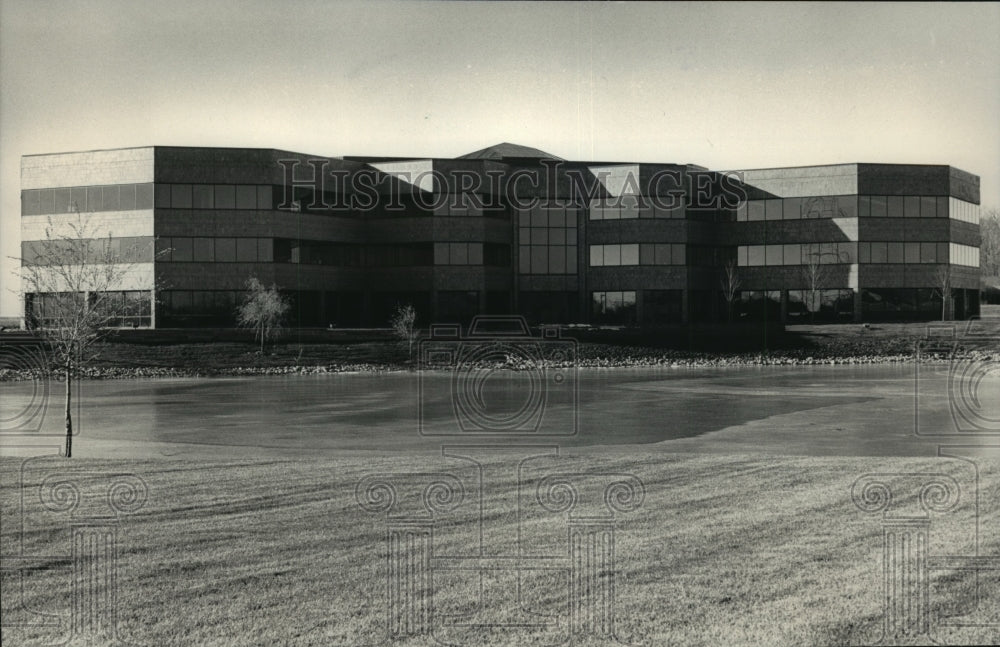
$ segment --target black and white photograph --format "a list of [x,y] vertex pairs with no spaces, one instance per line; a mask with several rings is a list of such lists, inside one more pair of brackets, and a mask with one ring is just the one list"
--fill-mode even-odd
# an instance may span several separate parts
[[5,647],[378,646],[1000,645],[1000,3],[585,2],[250,0],[0,0],[0,640]]

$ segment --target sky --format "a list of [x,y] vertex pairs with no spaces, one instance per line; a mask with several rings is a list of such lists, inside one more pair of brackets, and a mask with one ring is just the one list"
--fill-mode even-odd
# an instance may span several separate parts
[[566,159],[700,164],[717,170],[853,162],[948,164],[981,176],[983,208],[1000,207],[1000,4],[781,4],[492,3],[264,1],[0,0],[0,316],[20,315],[18,288],[20,157],[29,154],[156,145],[278,148],[327,156],[351,155],[453,157],[504,141],[535,147]]

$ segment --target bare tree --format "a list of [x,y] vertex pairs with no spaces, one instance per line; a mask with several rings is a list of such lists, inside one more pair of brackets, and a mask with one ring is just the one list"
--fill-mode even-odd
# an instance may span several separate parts
[[980,246],[981,252],[981,267],[983,276],[993,277],[1000,276],[1000,209],[993,208],[986,211],[982,216],[980,220],[981,242]]
[[[26,243],[20,263],[26,322],[48,345],[54,361],[65,376],[65,457],[72,457],[73,420],[71,412],[73,380],[97,357],[94,346],[115,328],[145,311],[141,301],[130,299],[127,288],[139,262],[152,262],[153,249],[143,252],[140,245],[121,250],[121,239],[97,237],[93,219],[74,211],[74,215],[60,220],[57,227],[50,216],[45,232],[45,240]],[[155,285],[143,290],[151,301]]]
[[417,314],[415,308],[410,304],[398,305],[390,321],[391,326],[394,334],[401,342],[407,346],[408,356],[412,361],[412,355],[413,345],[419,336],[419,332],[415,327],[416,318]]
[[731,324],[733,316],[733,305],[742,284],[738,274],[737,264],[735,260],[731,259],[724,265],[723,275],[720,280],[721,285],[724,297],[727,303],[727,319]]
[[827,267],[822,264],[822,254],[818,251],[807,254],[802,269],[802,277],[805,283],[808,302],[807,306],[810,311],[811,321],[815,322],[815,316],[819,309],[822,291],[826,287],[828,280],[828,274]]
[[237,309],[237,320],[239,325],[254,330],[255,337],[260,339],[260,352],[263,353],[265,341],[274,336],[280,328],[283,318],[290,308],[287,299],[280,294],[275,285],[267,287],[255,277],[251,277],[246,282],[247,297]]
[[980,288],[985,303],[997,303],[997,297],[1000,293],[1000,209],[992,208],[983,212],[980,221],[981,240],[980,245]]
[[952,297],[953,286],[952,281],[951,264],[941,264],[938,268],[935,274],[936,286],[935,292],[941,297],[942,303],[942,321],[947,321],[948,307]]

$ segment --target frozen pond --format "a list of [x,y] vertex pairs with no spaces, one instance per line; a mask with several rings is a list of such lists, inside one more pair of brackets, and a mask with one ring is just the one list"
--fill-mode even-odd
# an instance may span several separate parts
[[[81,384],[77,421],[81,434],[73,449],[78,456],[158,456],[209,457],[335,455],[343,450],[438,451],[442,443],[544,443],[572,447],[664,443],[656,448],[669,451],[750,452],[802,455],[934,455],[939,442],[990,440],[972,432],[997,428],[1000,415],[1000,374],[987,372],[951,407],[947,364],[926,368],[917,381],[915,364],[894,365],[736,368],[716,369],[583,369],[560,376],[505,372],[457,377],[446,372],[324,375],[276,377],[86,381]],[[38,441],[17,438],[19,444],[57,444],[61,427],[62,385],[54,382]],[[31,383],[4,383],[0,400],[0,420],[9,422],[31,401]],[[958,431],[954,413],[962,420],[986,419],[986,427]],[[5,434],[0,441],[10,451],[15,438]],[[920,438],[915,431],[947,435]]]

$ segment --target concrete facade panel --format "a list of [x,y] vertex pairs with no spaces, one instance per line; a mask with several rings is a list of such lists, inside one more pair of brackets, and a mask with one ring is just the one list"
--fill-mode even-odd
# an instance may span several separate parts
[[[111,275],[120,279],[111,284],[102,278],[98,278],[97,282],[87,285],[85,289],[130,290],[150,290],[154,288],[154,263],[137,263],[129,265],[117,265],[112,268]],[[46,291],[61,292],[71,291],[72,287],[61,272],[40,269],[38,286]],[[79,273],[73,273],[73,284],[79,280],[84,281],[91,275],[98,277],[104,276],[107,271],[104,267],[83,266],[83,270]],[[28,283],[22,281],[23,286],[28,287]]]
[[[154,218],[152,210],[136,211],[100,212],[92,214],[82,214],[84,230],[90,238],[154,236]],[[46,229],[51,228],[53,236],[71,235],[75,224],[79,222],[77,214],[60,214],[49,216],[21,216],[21,241],[47,240]]]
[[756,187],[776,196],[785,197],[796,197],[850,195],[858,193],[858,165],[854,164],[786,168],[742,170],[735,172],[740,174],[746,184]]
[[623,164],[622,165],[590,166],[589,171],[601,184],[609,196],[636,195],[645,194],[645,188],[641,185],[640,164]]
[[154,148],[137,148],[23,156],[21,163],[21,190],[42,188],[141,183],[153,182],[154,172]]
[[435,191],[434,168],[433,160],[429,159],[421,160],[408,160],[388,162],[371,162],[371,166],[379,171],[395,178],[405,185],[417,190],[429,192]]

